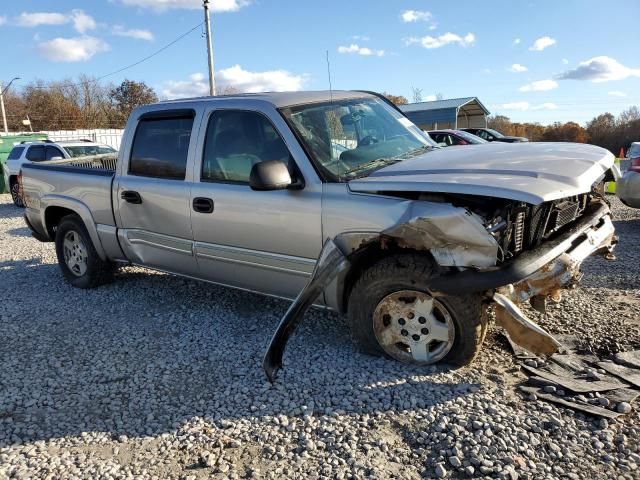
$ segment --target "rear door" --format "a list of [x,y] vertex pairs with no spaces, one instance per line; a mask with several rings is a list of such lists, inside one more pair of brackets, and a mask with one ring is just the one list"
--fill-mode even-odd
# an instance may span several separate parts
[[176,273],[197,276],[198,270],[193,251],[193,237],[191,227],[190,192],[192,181],[190,166],[193,160],[195,144],[194,126],[200,121],[194,109],[169,109],[143,114],[138,121],[133,137],[123,149],[123,153],[130,155],[126,162],[119,162],[121,170],[116,178],[114,200],[117,204],[116,217],[120,242],[128,258],[133,262]]
[[[274,110],[272,116],[260,111],[227,108],[216,110],[212,108],[204,116],[198,159],[201,163],[193,174],[196,179],[191,193],[192,219],[196,255],[202,277],[213,282],[284,297],[295,297],[306,283],[322,247],[321,226],[321,182],[310,170],[311,166],[282,118]],[[305,179],[305,187],[298,190],[254,191],[249,186],[249,176],[252,166],[260,161],[279,160],[287,163],[292,176]]]

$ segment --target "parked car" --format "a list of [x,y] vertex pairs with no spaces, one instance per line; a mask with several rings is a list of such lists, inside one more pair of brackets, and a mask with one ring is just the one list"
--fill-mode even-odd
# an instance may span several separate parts
[[15,205],[22,207],[23,203],[21,192],[21,187],[18,180],[21,168],[26,163],[77,158],[78,157],[117,153],[117,150],[109,146],[89,141],[65,141],[55,142],[47,140],[44,141],[22,142],[14,146],[7,158],[3,172],[5,177],[5,183],[9,188]]
[[445,129],[443,130],[434,130],[427,132],[432,140],[442,147],[464,145],[481,144],[485,144],[489,142],[477,136],[465,131],[449,129]]
[[628,170],[624,174],[617,182],[616,187],[616,194],[625,205],[635,208],[640,208],[640,142],[633,142],[627,152],[626,157],[630,162]]
[[497,305],[498,319],[516,341],[538,352],[554,352],[559,343],[525,317],[516,305],[532,298],[540,300],[578,282],[580,264],[588,255],[613,249],[614,231],[608,206],[597,187],[616,174],[613,155],[602,148],[581,144],[486,145],[482,148],[434,148],[423,132],[380,96],[366,93],[329,91],[256,94],[179,100],[137,107],[127,123],[115,172],[32,163],[22,166],[26,222],[38,239],[54,242],[61,271],[67,282],[78,288],[93,288],[110,279],[115,264],[134,264],[272,296],[296,298],[275,332],[263,363],[270,380],[281,365],[286,342],[312,303],[346,314],[353,339],[362,351],[412,363],[469,363],[480,349],[487,328],[485,310],[489,304]]
[[493,129],[487,128],[462,128],[461,130],[468,132],[477,136],[489,142],[519,143],[525,142],[529,142],[528,138],[522,137],[511,136],[507,136]]

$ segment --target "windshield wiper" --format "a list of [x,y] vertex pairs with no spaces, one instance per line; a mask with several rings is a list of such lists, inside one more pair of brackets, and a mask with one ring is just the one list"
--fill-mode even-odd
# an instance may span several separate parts
[[399,162],[403,159],[396,157],[392,157],[390,158],[379,158],[362,164],[353,169],[346,172],[344,176],[353,178],[359,173],[376,168],[378,165],[381,167],[395,163]]

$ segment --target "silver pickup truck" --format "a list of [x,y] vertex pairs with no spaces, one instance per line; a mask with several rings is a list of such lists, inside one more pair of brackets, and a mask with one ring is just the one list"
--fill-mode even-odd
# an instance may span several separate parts
[[420,365],[441,362],[467,364],[477,355],[487,329],[487,307],[515,341],[536,353],[551,353],[559,347],[554,338],[526,317],[518,305],[527,302],[542,311],[548,298],[559,302],[561,289],[578,283],[580,262],[595,252],[610,256],[616,240],[608,206],[603,195],[603,182],[620,177],[610,152],[595,146],[563,143],[495,144],[439,149],[393,105],[375,93],[337,91],[251,94],[164,102],[135,109],[127,123],[115,171],[59,165],[23,165],[22,180],[26,222],[39,240],[55,242],[60,268],[67,281],[78,288],[91,288],[110,280],[117,265],[132,264],[264,294],[295,299],[272,338],[263,363],[270,380],[281,366],[285,344],[310,305],[322,306],[346,314],[353,339],[362,351]]

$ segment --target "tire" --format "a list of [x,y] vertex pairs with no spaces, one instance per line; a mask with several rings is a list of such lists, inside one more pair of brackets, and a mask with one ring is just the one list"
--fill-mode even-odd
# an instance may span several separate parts
[[347,319],[353,340],[359,350],[367,354],[390,357],[405,363],[428,364],[442,363],[465,365],[471,362],[479,353],[486,331],[487,323],[482,313],[482,297],[478,295],[432,297],[429,293],[429,279],[437,275],[437,268],[432,260],[426,255],[408,253],[393,255],[381,260],[365,270],[354,285],[349,299]]
[[10,185],[10,191],[14,205],[21,208],[24,208],[24,202],[21,195],[19,182],[17,180],[13,180]]
[[59,265],[65,279],[74,287],[86,289],[95,287],[112,281],[114,270],[113,265],[109,262],[101,260],[92,242],[88,232],[82,220],[76,215],[69,215],[62,218],[57,228],[55,240],[56,250]]

